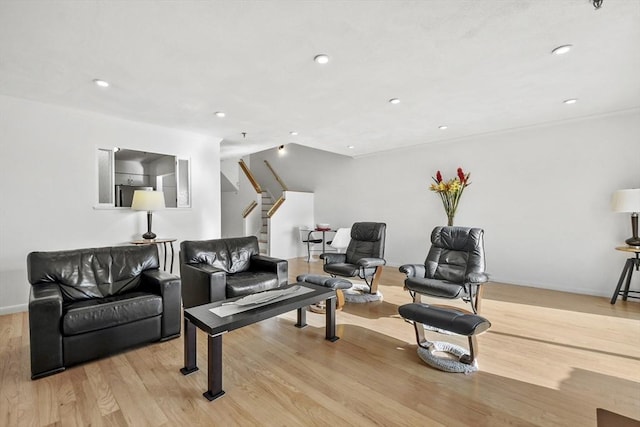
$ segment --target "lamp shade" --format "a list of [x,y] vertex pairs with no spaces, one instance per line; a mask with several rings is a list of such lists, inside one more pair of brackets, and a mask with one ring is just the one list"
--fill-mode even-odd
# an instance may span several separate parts
[[149,211],[153,211],[160,210],[165,208],[164,193],[160,191],[156,191],[136,190],[133,197],[131,208],[134,210]]
[[640,188],[636,189],[628,189],[618,190],[614,192],[612,199],[612,207],[613,211],[618,212],[640,212]]

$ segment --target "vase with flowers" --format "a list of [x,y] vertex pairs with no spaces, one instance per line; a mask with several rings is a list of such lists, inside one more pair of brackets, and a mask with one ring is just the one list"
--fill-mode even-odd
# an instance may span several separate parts
[[430,185],[430,190],[439,194],[441,198],[447,217],[447,225],[452,227],[458,205],[464,190],[471,182],[469,181],[470,173],[464,173],[463,169],[459,167],[457,170],[457,176],[447,181],[443,180],[441,172],[437,171],[436,176],[432,178],[434,183]]

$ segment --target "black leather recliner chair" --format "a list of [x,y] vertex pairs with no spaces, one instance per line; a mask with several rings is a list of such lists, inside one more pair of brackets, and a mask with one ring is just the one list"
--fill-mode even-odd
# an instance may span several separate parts
[[182,241],[180,247],[180,269],[182,281],[182,296],[184,308],[188,308],[238,296],[242,296],[283,286],[288,283],[288,264],[286,260],[260,255],[257,237],[252,236],[198,241]]
[[379,279],[382,272],[382,267],[387,263],[384,259],[386,228],[386,223],[364,222],[353,223],[351,230],[351,239],[345,253],[324,253],[319,257],[324,260],[323,270],[333,276],[352,277],[359,277],[364,280],[372,294],[376,294]]
[[136,345],[161,340],[166,340],[180,336],[181,320],[181,285],[180,278],[159,269],[158,251],[155,245],[94,248],[51,252],[31,252],[27,258],[28,279],[31,285],[29,304],[29,324],[32,380],[62,371],[69,366],[117,352]]
[[461,299],[466,302],[470,303],[473,313],[479,313],[482,291],[481,285],[489,280],[485,272],[484,231],[480,228],[475,228],[452,226],[440,226],[434,228],[431,234],[431,246],[424,264],[407,264],[399,267],[399,271],[406,274],[405,287],[410,293],[416,303],[421,303],[421,295],[449,299]]

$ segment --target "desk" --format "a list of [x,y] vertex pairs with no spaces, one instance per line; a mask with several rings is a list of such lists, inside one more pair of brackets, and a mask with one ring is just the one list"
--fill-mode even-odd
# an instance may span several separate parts
[[[640,267],[640,247],[622,246],[620,247],[616,247],[616,250],[627,252],[634,253],[636,257],[631,257],[627,259],[615,290],[610,302],[611,304],[615,304],[618,295],[622,295],[625,302],[628,298],[640,298],[639,296],[633,295],[628,295],[631,293],[639,295],[640,291],[630,291],[629,289],[634,267],[637,271]],[[625,288],[622,290],[623,283],[625,283]]]
[[163,268],[166,272],[167,268],[167,244],[171,245],[170,246],[171,252],[171,261],[170,268],[169,272],[172,273],[174,260],[174,248],[173,243],[178,239],[172,238],[159,238],[155,239],[147,239],[131,241],[130,243],[136,245],[148,245],[155,244],[159,246],[161,245],[163,246],[164,262]]

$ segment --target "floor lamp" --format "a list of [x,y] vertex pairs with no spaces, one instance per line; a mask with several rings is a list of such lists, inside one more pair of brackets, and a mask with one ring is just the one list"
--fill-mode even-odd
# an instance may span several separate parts
[[631,246],[640,247],[640,238],[638,235],[638,214],[640,211],[640,188],[636,189],[628,189],[618,190],[614,192],[612,200],[612,207],[615,212],[627,213],[631,213],[632,237],[626,240],[627,245]]
[[147,211],[147,232],[142,235],[143,239],[156,239],[156,234],[151,231],[152,225],[152,212],[158,210],[165,209],[164,193],[160,191],[156,191],[136,190],[134,193],[131,208],[134,210]]

